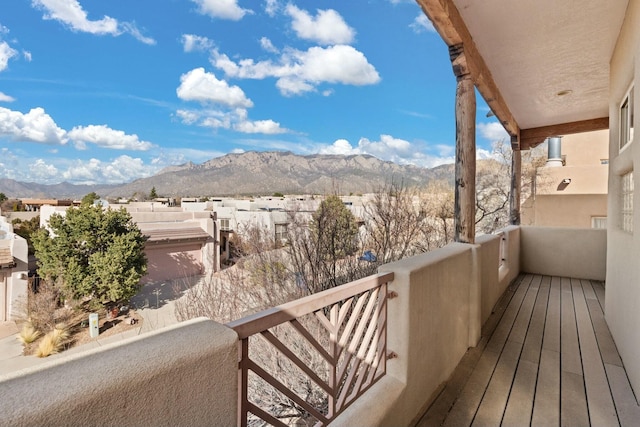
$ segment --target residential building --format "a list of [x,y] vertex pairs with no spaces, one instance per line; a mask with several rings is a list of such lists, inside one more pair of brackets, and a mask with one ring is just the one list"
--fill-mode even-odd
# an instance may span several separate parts
[[24,317],[26,308],[28,289],[28,250],[26,240],[13,232],[13,228],[10,222],[8,222],[4,216],[0,216],[0,322],[19,319]]
[[562,137],[553,137],[548,140],[548,156],[545,164],[537,168],[531,182],[530,196],[522,205],[522,224],[527,225],[594,228],[606,228],[607,210],[607,192],[609,153],[609,130],[566,135]]

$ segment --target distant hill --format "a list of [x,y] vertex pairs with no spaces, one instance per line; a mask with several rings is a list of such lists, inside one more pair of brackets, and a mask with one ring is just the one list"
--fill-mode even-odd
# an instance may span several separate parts
[[152,177],[141,179],[122,185],[75,185],[68,183],[49,185],[21,182],[9,179],[0,179],[0,191],[9,197],[38,198],[78,199],[93,191],[103,197],[131,197],[136,193],[147,195],[154,186],[159,195],[169,197],[192,197],[218,195],[224,196],[245,195],[270,195],[276,192],[287,194],[326,194],[336,190],[343,194],[372,192],[391,180],[409,185],[424,185],[433,180],[443,180],[453,184],[454,164],[440,166],[432,169],[383,161],[369,155],[314,155],[302,156],[287,152],[252,152],[230,154],[210,160],[202,164],[187,163],[182,165],[167,167]]
[[76,185],[65,182],[51,185],[28,182],[22,182],[6,178],[0,178],[0,192],[4,193],[8,198],[45,198],[68,199],[78,199],[91,192],[95,192],[100,195],[105,195],[117,186],[113,185]]
[[164,169],[159,173],[151,177],[137,180],[125,185],[115,188],[105,195],[112,197],[130,197],[136,193],[148,194],[154,186],[158,194],[171,197],[186,196],[235,195],[268,195],[278,192],[286,194],[323,194],[333,192],[335,188],[342,193],[363,193],[373,191],[391,180],[398,181],[402,180],[406,185],[423,185],[434,179],[442,179],[453,182],[453,164],[430,169],[409,165],[399,165],[395,163],[381,160],[369,155],[314,155],[302,156],[287,152],[252,152],[237,154],[230,154],[210,160],[200,165],[189,163]]

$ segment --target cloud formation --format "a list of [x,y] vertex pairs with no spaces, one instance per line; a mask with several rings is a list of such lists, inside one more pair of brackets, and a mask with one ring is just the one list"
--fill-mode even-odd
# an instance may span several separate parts
[[417,33],[425,32],[436,33],[435,28],[430,20],[424,13],[420,13],[409,26]]
[[242,19],[247,14],[252,14],[253,11],[241,8],[238,4],[238,0],[191,0],[198,5],[198,12],[201,14],[216,18],[237,21]]
[[5,136],[14,141],[20,141],[41,143],[55,145],[64,145],[68,141],[65,130],[58,127],[52,117],[45,113],[44,109],[39,107],[32,109],[26,114],[0,107],[0,136]]
[[308,12],[300,9],[292,4],[288,4],[285,9],[285,13],[292,18],[292,28],[299,38],[319,43],[323,45],[342,44],[350,44],[353,40],[355,36],[355,30],[348,26],[340,14],[332,9],[322,10],[318,10],[315,17],[311,16]]
[[0,107],[0,137],[6,137],[13,141],[24,142],[32,142],[51,145],[65,145],[71,140],[77,149],[86,149],[86,144],[93,144],[104,148],[140,151],[148,150],[154,145],[149,142],[140,140],[136,134],[128,135],[124,131],[112,129],[105,125],[99,125],[77,126],[68,132],[57,125],[52,117],[41,107],[33,108],[27,114]]
[[277,78],[276,85],[282,94],[286,96],[299,95],[308,92],[316,91],[317,86],[326,83],[353,85],[369,85],[378,83],[381,79],[374,66],[369,63],[363,53],[348,45],[335,45],[327,47],[312,47],[305,51],[288,48],[282,54],[276,63],[270,60],[255,62],[251,59],[243,59],[237,62],[215,49],[212,52],[211,63],[231,78],[254,79]]
[[74,127],[67,135],[75,144],[77,149],[86,149],[86,144],[89,143],[105,148],[124,150],[145,151],[150,149],[153,145],[149,142],[140,140],[136,134],[128,135],[120,130],[115,130],[110,128],[105,125],[90,125],[85,127],[81,126]]
[[321,147],[318,151],[321,154],[335,154],[344,155],[367,154],[372,155],[382,160],[394,162],[400,164],[410,164],[418,166],[431,168],[442,164],[453,163],[455,157],[451,156],[434,155],[424,153],[424,148],[417,144],[389,135],[381,135],[379,141],[372,141],[364,137],[359,140],[357,146],[352,146],[348,140],[344,139],[338,139],[333,144]]
[[200,67],[192,70],[182,75],[180,79],[181,83],[176,92],[179,98],[188,101],[197,101],[203,103],[209,103],[220,104],[231,108],[240,107],[248,108],[253,106],[253,102],[246,96],[240,87],[236,86],[230,86],[226,81],[217,79],[213,73],[205,72],[204,68]]
[[176,91],[178,98],[187,101],[195,101],[201,103],[204,107],[200,109],[180,109],[175,113],[182,123],[189,125],[196,125],[216,129],[232,129],[242,133],[278,134],[288,132],[288,130],[281,127],[279,123],[270,119],[254,121],[249,120],[247,109],[253,107],[253,103],[239,86],[229,85],[225,80],[220,80],[212,73],[207,72],[202,68],[196,68],[182,75],[180,85]]
[[140,41],[146,44],[156,44],[155,40],[149,37],[143,36],[139,29],[133,23],[125,22],[120,22],[116,19],[105,15],[102,19],[96,20],[89,20],[87,13],[82,7],[78,0],[32,0],[33,6],[45,12],[43,18],[47,20],[55,20],[62,23],[74,31],[90,33],[96,35],[107,35],[118,36],[124,33],[128,33]]
[[0,41],[0,72],[5,70],[8,66],[8,63],[10,59],[17,55],[18,52],[14,49],[10,47],[8,43],[4,41]]
[[0,102],[12,102],[16,99],[2,92],[0,92]]
[[182,34],[181,41],[183,45],[183,50],[186,52],[203,51],[207,51],[213,48],[214,45],[212,40],[211,40],[206,37],[190,34]]

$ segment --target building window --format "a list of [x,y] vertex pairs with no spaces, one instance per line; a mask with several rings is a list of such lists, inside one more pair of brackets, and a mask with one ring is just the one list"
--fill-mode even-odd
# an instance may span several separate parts
[[607,227],[607,217],[592,217],[591,220],[592,228],[597,229],[606,229]]
[[634,88],[632,85],[620,106],[620,137],[619,146],[621,150],[633,141],[634,133],[634,101],[633,96]]
[[608,165],[609,163],[609,159],[600,159],[600,164],[603,165]]
[[633,231],[633,192],[634,188],[633,171],[632,171],[622,175],[622,189],[621,193],[622,203],[622,207],[621,212],[622,216],[621,221],[621,226],[623,230],[632,233]]
[[230,219],[220,219],[220,229],[223,231],[230,231],[232,230],[230,226]]
[[276,241],[281,242],[285,242],[287,239],[287,224],[275,224],[275,237]]

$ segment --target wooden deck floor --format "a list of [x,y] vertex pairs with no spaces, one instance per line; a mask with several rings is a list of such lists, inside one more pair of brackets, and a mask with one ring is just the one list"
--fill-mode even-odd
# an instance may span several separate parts
[[626,373],[604,318],[604,288],[602,282],[535,275],[521,275],[505,293],[484,328],[481,343],[467,353],[439,396],[419,422],[418,426],[596,426],[640,426],[640,409],[628,381]]

